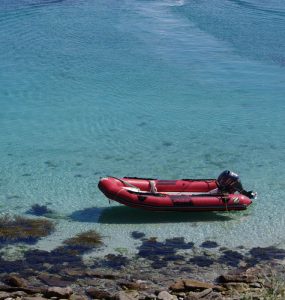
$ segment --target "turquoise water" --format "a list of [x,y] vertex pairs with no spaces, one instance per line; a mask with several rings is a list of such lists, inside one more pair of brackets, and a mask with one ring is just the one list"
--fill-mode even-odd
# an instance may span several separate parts
[[[96,229],[105,236],[106,251],[113,252],[118,247],[127,248],[130,253],[135,252],[136,245],[130,235],[131,231],[142,231],[148,236],[156,236],[162,239],[179,236],[198,244],[206,240],[217,241],[220,245],[232,247],[243,245],[247,247],[275,245],[285,248],[285,182],[285,124],[284,120],[285,104],[285,5],[283,1],[232,0],[212,1],[139,1],[1,0],[0,5],[0,191],[0,212],[25,215],[33,204],[46,205],[58,214],[56,232],[38,243],[35,247],[51,249],[68,237],[88,229]],[[155,177],[163,179],[215,177],[225,169],[230,169],[240,174],[244,187],[258,191],[259,197],[246,212],[211,214],[160,214],[130,209],[109,203],[97,188],[98,179],[105,175]]]

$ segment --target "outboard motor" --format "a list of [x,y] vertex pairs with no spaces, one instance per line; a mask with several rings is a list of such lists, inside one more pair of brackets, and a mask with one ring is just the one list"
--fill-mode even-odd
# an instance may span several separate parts
[[217,180],[217,184],[219,189],[222,193],[233,193],[238,192],[252,199],[256,197],[256,193],[249,191],[244,190],[243,188],[240,180],[238,174],[228,170],[224,170],[219,176]]

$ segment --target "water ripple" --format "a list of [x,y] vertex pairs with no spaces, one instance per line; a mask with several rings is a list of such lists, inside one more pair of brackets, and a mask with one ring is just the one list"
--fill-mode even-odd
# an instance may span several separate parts
[[257,11],[261,11],[262,12],[267,13],[278,16],[283,17],[285,16],[285,11],[283,11],[271,9],[264,8],[260,6],[258,6],[249,2],[241,0],[226,0],[228,1],[236,4],[242,7],[253,10]]
[[19,10],[17,9],[32,8],[37,8],[45,6],[47,6],[60,3],[67,1],[67,0],[26,0],[22,1],[6,1],[8,2],[3,1],[2,0],[0,5],[3,9],[8,10],[14,9]]

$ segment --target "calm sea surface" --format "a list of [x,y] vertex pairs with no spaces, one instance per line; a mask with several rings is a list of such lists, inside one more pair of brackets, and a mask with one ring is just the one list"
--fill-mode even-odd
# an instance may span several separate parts
[[[285,61],[285,2],[281,0],[211,0],[172,1],[34,0],[0,0],[0,213],[28,216],[27,212],[33,204],[45,205],[57,213],[56,232],[38,243],[35,247],[51,249],[67,238],[86,230],[95,229],[103,235],[107,247],[104,251],[115,252],[118,247],[128,249],[129,254],[136,251],[136,245],[130,234],[135,230],[160,239],[182,236],[198,245],[206,240],[216,241],[219,245],[233,247],[242,245],[246,247],[275,245],[285,248]],[[98,179],[105,175],[155,177],[163,179],[216,177],[223,169],[230,169],[240,174],[245,188],[256,190],[260,196],[246,212],[197,214],[153,213],[132,209],[109,203],[97,188]]]

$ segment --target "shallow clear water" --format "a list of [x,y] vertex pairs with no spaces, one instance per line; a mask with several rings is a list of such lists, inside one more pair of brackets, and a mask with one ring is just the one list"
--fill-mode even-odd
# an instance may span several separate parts
[[[105,236],[106,251],[112,252],[119,247],[127,248],[129,252],[134,252],[136,244],[129,234],[133,231],[142,231],[148,236],[156,236],[162,239],[179,236],[199,244],[206,240],[217,241],[220,245],[232,247],[243,245],[247,247],[275,245],[285,248],[285,203],[284,199],[285,151],[284,123],[285,67],[285,5],[283,1],[231,0],[214,1],[147,1],[1,0],[0,5],[0,161],[0,209],[2,214],[8,213],[25,215],[33,204],[47,205],[59,215],[56,233],[38,242],[40,248],[52,248],[68,237],[88,229],[96,229]],[[151,213],[110,204],[97,188],[98,179],[104,175],[155,177],[162,179],[216,177],[223,169],[230,169],[240,174],[245,188],[256,190],[260,196],[247,211],[235,213],[181,214]]]

